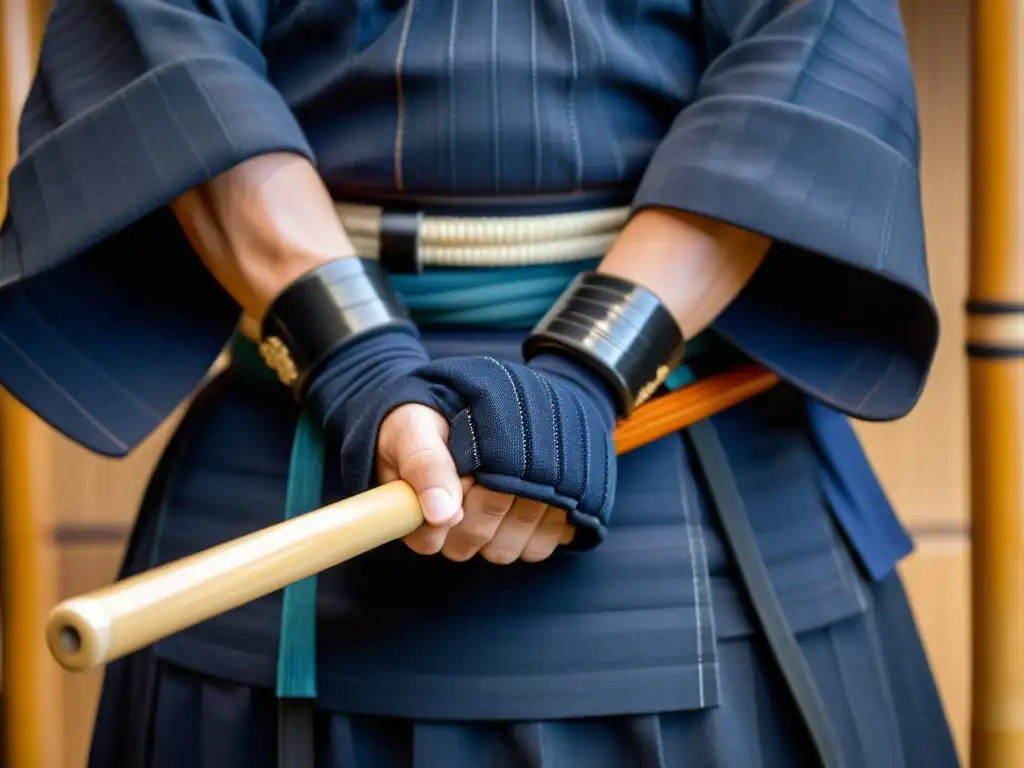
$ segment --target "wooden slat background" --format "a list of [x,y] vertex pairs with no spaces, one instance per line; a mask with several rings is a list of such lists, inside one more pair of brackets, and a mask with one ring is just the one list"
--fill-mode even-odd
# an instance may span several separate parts
[[[905,14],[917,76],[925,145],[923,167],[925,200],[933,285],[944,323],[944,334],[933,377],[918,409],[899,424],[859,426],[873,461],[898,509],[915,534],[919,548],[904,566],[904,573],[961,749],[965,749],[968,732],[969,564],[966,379],[961,308],[966,291],[967,213],[968,0],[904,0]],[[31,428],[45,437],[53,486],[49,488],[60,567],[60,591],[62,596],[107,583],[114,576],[127,531],[150,470],[167,437],[170,424],[127,461],[117,463],[89,455],[34,421]],[[82,768],[101,676],[95,674],[79,677],[62,674],[60,723],[48,723],[49,734],[62,734],[63,768]]]
[[962,753],[966,755],[969,732],[969,571],[970,567],[967,380],[962,306],[967,293],[968,215],[969,3],[986,0],[904,0],[904,13],[917,80],[924,148],[922,165],[923,191],[932,286],[943,322],[943,334],[933,374],[920,404],[909,417],[896,424],[866,424],[858,426],[874,464],[894,504],[915,535],[918,551],[906,562],[903,571]]

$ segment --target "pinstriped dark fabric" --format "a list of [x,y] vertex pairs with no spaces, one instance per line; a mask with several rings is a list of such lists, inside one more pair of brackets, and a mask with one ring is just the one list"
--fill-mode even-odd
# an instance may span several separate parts
[[[726,676],[722,684],[728,706],[703,710],[608,718],[504,723],[450,723],[338,715],[322,710],[317,713],[318,768],[684,768],[817,768],[788,709],[778,706],[778,688],[758,644],[739,639],[722,645]],[[847,764],[856,768],[954,768],[957,763],[949,741],[928,726],[942,717],[926,662],[917,647],[912,618],[898,579],[892,578],[872,587],[873,612],[805,635],[800,638],[808,661],[827,696]],[[274,700],[269,691],[212,680],[172,664],[160,664],[154,676],[153,697],[154,722],[150,738],[151,768],[272,768],[274,764]],[[104,738],[93,765],[114,768],[129,766],[117,738]],[[125,699],[127,716],[117,724],[126,731],[150,726]],[[113,713],[110,709],[101,712],[101,725]]]
[[[718,324],[731,340],[834,408],[865,418],[896,418],[915,403],[931,362],[938,330],[926,273],[916,164],[918,142],[913,88],[896,0],[809,0],[805,2],[648,0],[486,0],[304,0],[232,0],[206,5],[160,0],[63,0],[53,10],[21,128],[22,157],[11,176],[10,211],[0,238],[0,277],[9,284],[84,254],[88,257],[38,286],[5,291],[1,307],[11,318],[0,360],[3,383],[45,418],[92,449],[119,456],[136,444],[191,390],[231,329],[230,303],[202,271],[162,206],[176,194],[247,157],[276,148],[312,156],[337,195],[357,199],[400,192],[471,205],[475,196],[612,191],[637,203],[696,211],[769,234],[779,243],[767,267]],[[89,341],[111,331],[103,310],[128,296],[151,308],[119,348]],[[74,299],[76,317],[95,313],[97,326],[78,327],[55,308],[40,318],[37,304],[90,278],[104,285],[90,297]],[[146,376],[141,349],[166,347],[180,364],[160,377]],[[177,281],[203,293],[203,315],[197,316],[181,293],[160,289]],[[41,345],[72,347],[78,354],[26,366]],[[82,368],[97,371],[84,385],[76,380]]]
[[[23,156],[12,174],[10,211],[0,242],[3,274],[8,282],[41,272],[84,252],[97,258],[75,269],[119,275],[95,302],[98,310],[126,293],[143,296],[161,320],[141,323],[132,344],[174,347],[180,372],[154,380],[139,369],[137,350],[106,350],[82,337],[93,332],[49,328],[63,319],[21,317],[0,362],[5,384],[45,418],[94,449],[119,455],[138,442],[198,380],[198,372],[229,332],[227,300],[204,278],[161,206],[190,186],[249,156],[279,148],[313,156],[336,194],[354,199],[391,193],[439,196],[455,205],[482,196],[613,190],[637,203],[696,211],[769,234],[779,243],[767,267],[718,324],[731,341],[837,409],[869,419],[903,415],[917,399],[933,354],[938,329],[926,274],[916,162],[918,144],[913,86],[895,0],[815,0],[779,3],[762,0],[543,0],[468,2],[464,0],[307,0],[301,3],[234,0],[203,6],[165,0],[69,1],[57,3],[48,26],[40,68],[21,125]],[[87,354],[70,367],[48,360],[42,372],[24,366],[25,349],[56,333]],[[158,280],[182,270],[209,295],[210,316],[195,320],[182,299],[160,294]],[[122,233],[135,221],[144,234],[147,271],[142,275]],[[105,371],[83,388],[71,374],[85,365]],[[114,384],[127,380],[133,396],[125,409],[104,408],[107,401],[127,402]],[[162,319],[187,317],[181,330]]]
[[751,230],[768,233],[778,244],[764,269],[716,326],[742,349],[790,373],[791,380],[831,406],[866,419],[887,419],[903,415],[918,398],[937,341],[937,322],[929,291],[921,218],[915,95],[897,5],[887,0],[833,0],[829,2],[753,3],[706,3],[716,53],[701,80],[693,102],[682,111],[653,157],[635,199],[638,206],[665,205],[723,218]]

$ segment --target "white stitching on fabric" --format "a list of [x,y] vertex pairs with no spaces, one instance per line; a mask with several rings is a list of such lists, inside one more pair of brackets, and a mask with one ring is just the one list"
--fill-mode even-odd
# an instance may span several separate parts
[[589,422],[586,415],[585,408],[579,397],[573,391],[572,396],[579,410],[582,422],[584,441],[583,445],[584,449],[583,466],[584,473],[582,487],[584,493],[590,480],[590,474],[589,469],[592,453],[592,449],[589,430]]
[[449,165],[451,177],[451,187],[453,193],[458,192],[456,152],[456,111],[455,82],[456,36],[458,16],[460,7],[460,0],[453,0],[452,15],[450,27],[448,47],[448,76],[449,102]]
[[856,408],[862,409],[872,400],[876,392],[882,388],[892,372],[896,369],[901,359],[898,355],[894,355],[883,372],[878,378],[875,383],[858,403]]
[[553,431],[556,471],[556,478],[555,489],[560,488],[563,477],[562,468],[561,432],[557,419],[558,411],[556,403],[554,390],[548,382],[534,370],[526,368],[541,384],[548,395],[551,420]]
[[703,646],[702,599],[700,585],[700,571],[698,567],[698,557],[695,538],[700,538],[702,550],[704,545],[702,533],[693,522],[691,513],[692,509],[691,486],[682,466],[678,470],[679,474],[682,508],[691,562],[691,574],[694,602],[694,617],[696,632],[697,663],[700,707],[706,706],[706,684],[704,676]]
[[525,407],[514,380],[510,372],[505,365],[493,357],[488,356],[484,358],[493,363],[499,367],[509,380],[516,398],[518,412],[520,420],[521,430],[521,443],[523,454],[523,461],[522,468],[519,473],[519,478],[525,475],[529,457],[526,436],[526,430]]
[[65,389],[58,384],[56,380],[47,374],[45,370],[38,366],[31,357],[4,334],[0,334],[0,340],[7,344],[35,371],[58,392],[78,411],[103,434],[120,449],[127,451],[129,447],[111,432]]
[[403,165],[404,138],[405,126],[405,103],[402,78],[402,71],[405,52],[412,24],[412,17],[419,0],[412,0],[408,4],[397,52],[395,66],[397,112],[394,154],[394,175],[397,192],[404,192]]
[[534,183],[539,187],[541,183],[543,150],[538,90],[537,39],[536,14],[536,0],[530,0],[530,45],[531,49],[530,60],[533,117],[534,129]]
[[[710,628],[709,633],[712,643],[717,643],[717,633],[714,608],[711,598],[711,586],[710,582],[706,540],[703,529],[698,525],[695,529],[695,538],[698,548],[700,573],[704,575],[704,580],[707,605],[706,614]],[[718,682],[717,658],[711,668],[713,672],[713,678],[712,682],[717,692]],[[701,671],[702,684],[706,686],[707,682],[704,678],[705,661],[698,655],[698,661]],[[701,578],[698,574],[696,562],[693,566],[695,577],[699,583]],[[690,488],[692,493],[693,487],[691,483]]]
[[611,486],[612,462],[615,460],[609,448],[607,439],[603,445],[604,454],[605,480],[599,509],[604,510],[609,501]]
[[568,96],[566,100],[566,113],[569,124],[571,138],[575,152],[575,174],[576,188],[581,189],[583,180],[583,170],[582,147],[580,141],[574,101],[577,81],[579,75],[576,42],[572,15],[568,0],[561,0],[565,11],[569,37],[572,68],[572,78],[570,82]]
[[565,477],[565,453],[562,449],[562,443],[564,439],[564,433],[561,427],[561,417],[563,410],[559,394],[545,381],[551,393],[552,397],[552,416],[555,427],[555,441],[558,453],[557,482],[556,488],[560,490],[563,488]]
[[466,411],[466,419],[471,438],[471,447],[473,452],[474,462],[475,466],[479,468],[482,462],[481,461],[479,452],[477,434],[473,421],[472,412],[469,410]]
[[[51,323],[42,315],[36,307],[29,302],[25,302],[20,307],[26,311],[32,314],[36,321],[58,340],[69,355],[75,355],[79,363],[87,366],[112,386],[117,389],[121,396],[133,403],[139,410],[144,412],[158,423],[165,419],[166,415],[138,397],[131,389],[116,378],[91,358],[83,354]],[[28,359],[28,353],[23,350],[5,335],[4,340]]]
[[498,71],[499,67],[498,38],[498,0],[492,0],[491,41],[491,73],[492,107],[494,122],[493,133],[494,177],[494,188],[496,193],[501,193],[501,141],[502,135],[501,126],[500,93]]
[[883,232],[883,238],[875,262],[875,268],[881,268],[887,264],[891,243],[895,218],[896,199],[901,177],[900,171],[901,167],[897,166],[895,170],[896,179],[891,188],[887,205],[885,222]]

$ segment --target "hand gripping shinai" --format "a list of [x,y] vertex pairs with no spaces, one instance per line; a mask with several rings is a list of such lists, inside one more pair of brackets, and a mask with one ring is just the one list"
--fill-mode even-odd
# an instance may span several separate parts
[[[424,523],[416,494],[405,481],[393,481],[369,491],[134,576],[103,588],[62,602],[53,609],[47,621],[47,642],[53,656],[66,670],[77,672],[89,670],[134,652],[168,636],[334,566],[374,548],[404,537]],[[614,436],[618,455],[624,454],[689,426],[768,389],[777,384],[777,376],[758,365],[747,365],[703,379],[643,405],[617,426]]]

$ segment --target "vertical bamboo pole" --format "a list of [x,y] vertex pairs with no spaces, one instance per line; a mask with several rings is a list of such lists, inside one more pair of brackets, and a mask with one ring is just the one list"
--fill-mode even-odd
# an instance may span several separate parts
[[972,0],[972,220],[968,323],[973,554],[973,669],[972,768],[1005,768],[1024,765],[1024,263],[1021,130],[1024,105],[1024,13],[1018,0]]
[[[45,612],[57,599],[58,564],[52,536],[52,505],[48,492],[53,481],[49,456],[52,443],[41,422],[8,395],[0,391],[0,594],[3,618],[3,754],[0,761],[7,768],[58,768],[63,762],[59,672],[46,651],[43,632]],[[16,157],[16,123],[32,77],[46,8],[37,0],[0,0],[0,169],[4,180]],[[0,211],[6,210],[7,184],[0,184]]]
[[58,599],[57,579],[58,563],[52,537],[51,505],[47,500],[47,485],[53,481],[48,471],[50,442],[35,417],[4,392],[0,397],[0,540],[2,544],[0,582],[2,588],[4,692],[4,748],[3,765],[7,768],[59,768],[62,764],[61,682],[59,672],[46,651],[43,629],[47,607]]

